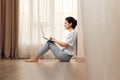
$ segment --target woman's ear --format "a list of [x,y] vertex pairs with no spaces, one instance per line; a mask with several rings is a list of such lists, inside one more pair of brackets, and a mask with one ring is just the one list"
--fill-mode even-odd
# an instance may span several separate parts
[[72,23],[68,24],[71,26],[72,26]]

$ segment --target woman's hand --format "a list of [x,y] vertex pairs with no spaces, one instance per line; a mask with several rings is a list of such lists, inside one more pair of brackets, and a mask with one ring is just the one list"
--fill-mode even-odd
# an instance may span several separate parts
[[50,37],[50,40],[54,42],[56,42],[56,39],[54,37]]
[[50,40],[54,42],[63,47],[67,47],[68,45],[68,44],[61,41],[57,40],[53,37],[50,37]]

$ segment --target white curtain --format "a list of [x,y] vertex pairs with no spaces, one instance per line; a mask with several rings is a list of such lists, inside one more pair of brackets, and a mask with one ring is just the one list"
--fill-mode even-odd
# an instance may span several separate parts
[[[41,25],[43,26],[43,30],[44,30],[46,36],[51,37],[49,36],[54,36],[56,39],[61,40],[63,36],[62,35],[65,29],[64,28],[64,19],[68,16],[72,16],[76,18],[77,18],[77,0],[20,0],[20,4],[19,19],[19,43],[18,47],[19,51],[19,57],[22,58],[28,58],[32,56],[37,53],[37,52],[42,46],[46,41],[46,40],[42,38],[41,31]],[[42,57],[46,58],[44,57],[50,58],[54,58],[54,56],[49,52]]]

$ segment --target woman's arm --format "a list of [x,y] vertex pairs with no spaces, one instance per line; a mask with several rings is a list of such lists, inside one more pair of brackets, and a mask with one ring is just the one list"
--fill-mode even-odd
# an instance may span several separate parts
[[68,44],[61,41],[54,39],[56,38],[50,37],[50,40],[54,42],[63,47],[67,47],[68,45]]

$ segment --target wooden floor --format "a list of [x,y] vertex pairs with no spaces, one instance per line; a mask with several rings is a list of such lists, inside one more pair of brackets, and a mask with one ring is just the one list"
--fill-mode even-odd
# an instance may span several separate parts
[[54,59],[40,59],[39,62],[35,63],[32,63],[24,62],[24,59],[12,60],[8,60],[8,59],[6,60],[0,60],[0,80],[88,80],[87,74],[86,63],[84,62],[77,62],[73,59],[69,62],[59,62],[58,60]]

